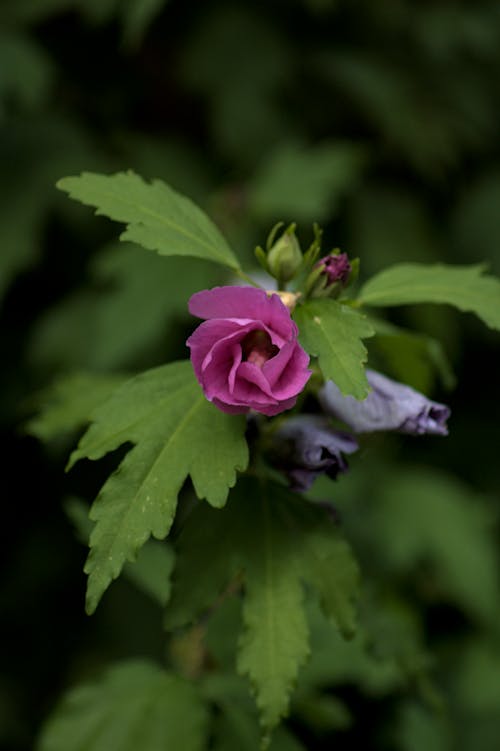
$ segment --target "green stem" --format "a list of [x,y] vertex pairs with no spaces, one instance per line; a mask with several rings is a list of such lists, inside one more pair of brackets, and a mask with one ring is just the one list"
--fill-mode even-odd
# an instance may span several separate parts
[[239,269],[235,271],[236,275],[251,285],[257,288],[262,289],[261,285],[256,282],[247,274],[241,269]]

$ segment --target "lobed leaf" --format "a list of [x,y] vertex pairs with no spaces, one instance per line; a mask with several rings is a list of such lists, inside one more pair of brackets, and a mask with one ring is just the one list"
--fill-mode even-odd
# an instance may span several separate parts
[[320,597],[320,603],[323,611],[329,620],[335,623],[345,638],[350,638],[356,633],[356,612],[354,599],[358,592],[360,579],[358,566],[347,543],[327,529],[319,528],[315,534],[310,535],[308,541],[309,548],[307,552],[308,574],[308,580],[316,589]]
[[187,682],[149,662],[136,660],[116,664],[107,670],[99,680],[76,687],[64,699],[44,727],[36,751],[100,751],[104,749],[127,751],[164,751],[168,749],[181,749],[185,751],[202,751],[205,747],[208,718],[206,709],[195,688]]
[[[174,556],[173,549],[164,542],[148,540],[138,553],[136,560],[128,563],[123,567],[123,575],[141,591],[150,597],[160,606],[164,607],[170,598],[171,584],[170,578],[174,565]],[[66,514],[75,527],[76,535],[80,542],[87,545],[94,524],[89,518],[89,509],[86,503],[78,498],[73,497],[66,500],[64,507]]]
[[274,498],[264,493],[254,499],[254,523],[259,532],[251,540],[251,548],[247,547],[245,558],[245,597],[243,605],[243,617],[244,629],[240,639],[237,663],[239,673],[249,676],[260,712],[262,727],[269,732],[287,712],[290,695],[295,684],[300,666],[304,664],[309,654],[309,632],[304,608],[303,595],[294,536],[283,522],[283,509],[275,491]]
[[177,546],[177,567],[174,573],[172,598],[167,608],[166,625],[171,628],[191,622],[212,604],[215,598],[226,589],[226,595],[243,585],[243,630],[239,639],[237,662],[239,672],[250,679],[259,709],[265,740],[288,710],[290,698],[300,668],[309,654],[309,632],[304,602],[303,583],[311,584],[320,597],[325,610],[343,632],[350,632],[353,625],[352,600],[357,591],[357,569],[346,544],[340,541],[324,510],[315,507],[278,485],[259,483],[251,478],[239,482],[227,506],[216,514],[208,508],[199,507],[192,513],[180,535]]
[[132,171],[107,175],[85,172],[78,177],[67,177],[58,181],[57,187],[82,203],[97,208],[96,213],[127,224],[127,228],[120,237],[167,256],[173,255],[192,256],[217,262],[234,270],[239,270],[239,263],[219,230],[206,214],[189,199],[173,190],[170,186],[158,179],[149,184]]
[[[214,751],[255,751],[261,747],[261,734],[255,708],[249,695],[245,681],[234,673],[227,673],[217,670],[203,676],[202,691],[207,700],[215,704],[219,710],[214,725]],[[287,728],[282,726],[276,729],[270,742],[269,751],[304,751],[304,747],[290,732]]]
[[319,357],[319,364],[325,379],[334,381],[344,395],[350,395],[358,399],[364,399],[370,391],[363,366],[367,359],[367,351],[361,340],[374,335],[374,329],[363,315],[349,307],[331,299],[323,300],[312,300],[297,308],[294,314],[300,333],[301,343],[309,353]]
[[384,270],[365,283],[359,294],[359,301],[363,304],[377,306],[388,306],[421,303],[443,303],[452,305],[465,312],[474,312],[489,328],[500,329],[500,280],[490,276],[484,276],[484,266],[480,265],[469,266],[425,265],[414,263],[402,263]]
[[75,373],[70,375],[66,375],[57,380],[50,386],[34,398],[39,405],[39,413],[25,424],[26,431],[43,441],[49,441],[61,435],[77,429],[89,421],[92,411],[106,400],[118,386],[123,383],[125,377],[120,375],[81,373]]
[[91,549],[85,568],[89,576],[87,595],[87,612],[93,612],[109,583],[119,575],[126,560],[134,560],[138,550],[151,535],[161,539],[167,535],[174,518],[178,493],[189,474],[199,498],[206,498],[211,505],[221,506],[225,503],[228,491],[236,482],[236,469],[244,470],[248,460],[248,451],[244,435],[246,424],[244,417],[225,415],[205,399],[194,377],[190,363],[186,361],[169,364],[146,372],[125,383],[94,414],[94,421],[71,456],[69,467],[82,458],[97,459],[127,442],[135,444],[105,483],[91,509],[91,519],[96,522],[90,541]]
[[211,513],[211,509],[204,506],[198,507],[188,520],[183,529],[176,544],[176,564],[173,575],[172,595],[165,613],[164,625],[168,629],[174,629],[194,622],[203,612],[207,610],[241,570],[242,562],[240,543],[244,537],[248,518],[239,504],[229,502],[224,509],[216,514]]

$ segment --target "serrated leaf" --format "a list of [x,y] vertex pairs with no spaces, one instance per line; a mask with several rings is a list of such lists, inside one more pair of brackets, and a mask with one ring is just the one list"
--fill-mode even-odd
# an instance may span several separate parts
[[325,512],[279,486],[246,479],[239,482],[227,506],[216,514],[207,507],[199,507],[190,516],[177,541],[177,567],[174,573],[172,598],[167,608],[166,623],[168,627],[177,627],[191,622],[212,604],[217,595],[243,586],[243,631],[240,637],[237,662],[239,671],[250,679],[260,712],[262,726],[266,737],[288,710],[290,696],[300,668],[308,654],[308,627],[304,607],[302,583],[310,583],[319,595],[328,614],[343,631],[350,630],[352,623],[352,599],[357,589],[356,563],[348,561],[349,551],[345,543],[341,543]]
[[367,351],[361,340],[374,335],[373,328],[365,317],[353,309],[334,300],[326,299],[319,301],[310,301],[297,308],[294,314],[299,330],[300,341],[306,350],[319,358],[319,364],[325,379],[334,381],[344,395],[350,395],[358,399],[364,399],[370,390],[365,373],[364,364],[367,359]]
[[244,536],[247,519],[243,508],[230,501],[223,510],[214,515],[206,508],[199,508],[188,520],[180,535],[176,545],[177,558],[173,576],[173,586],[172,595],[165,614],[164,624],[167,629],[174,629],[194,622],[202,612],[208,609],[242,568],[242,557],[239,542]]
[[244,630],[240,639],[237,664],[239,672],[249,677],[255,694],[263,728],[267,731],[274,727],[287,712],[290,695],[295,684],[300,666],[304,664],[309,654],[309,634],[303,601],[303,595],[295,540],[283,518],[283,505],[262,494],[254,499],[254,523],[259,531],[252,541],[252,550],[247,550],[245,565],[245,597],[243,607]]
[[366,282],[359,294],[359,301],[363,304],[377,306],[388,306],[421,303],[443,303],[452,305],[465,312],[474,312],[489,328],[500,329],[500,280],[490,276],[484,276],[484,265],[468,266],[450,266],[439,264],[429,266],[413,263],[405,263],[396,265],[381,272]]
[[192,256],[216,262],[235,270],[239,270],[239,263],[221,233],[207,215],[188,198],[178,193],[160,179],[148,183],[133,171],[107,175],[85,172],[78,177],[67,177],[58,181],[57,187],[66,192],[74,199],[97,209],[96,213],[127,224],[127,229],[121,234],[120,239],[131,241],[164,255]]
[[309,536],[310,551],[308,555],[308,580],[316,589],[319,595],[322,609],[326,616],[335,623],[345,638],[350,638],[355,634],[357,624],[354,598],[358,591],[360,582],[359,569],[349,547],[345,541],[331,534],[331,530],[319,528],[314,535]]
[[[258,723],[254,716],[229,703],[224,709],[224,714],[221,714],[216,723],[214,751],[255,751],[261,747],[261,741]],[[273,736],[269,746],[269,751],[305,751],[305,747],[285,727],[279,727]]]
[[206,400],[195,379],[190,362],[176,362],[148,371],[128,381],[95,411],[93,423],[82,438],[70,461],[70,467],[81,458],[97,459],[127,442],[135,444],[115,471],[105,483],[91,509],[91,517],[96,523],[90,539],[91,550],[85,568],[89,576],[87,595],[87,610],[92,613],[110,581],[118,576],[126,560],[134,560],[138,550],[151,535],[160,539],[167,535],[174,518],[178,494],[186,478],[190,474],[197,495],[215,506],[224,505],[229,488],[236,482],[236,469],[245,469],[248,459],[248,451],[244,435],[246,424],[245,417],[225,415]]
[[107,670],[99,680],[79,686],[70,691],[44,726],[37,747],[37,751],[101,751],[105,749],[117,751],[165,751],[169,749],[181,749],[185,751],[201,751],[205,748],[208,718],[207,711],[194,687],[176,676],[149,662],[137,660],[119,663]]
[[[124,564],[123,575],[141,591],[149,596],[162,607],[169,601],[171,586],[170,579],[175,559],[173,549],[166,544],[149,539],[140,550],[135,561]],[[89,508],[86,503],[76,498],[68,498],[64,505],[65,512],[75,528],[77,537],[84,545],[88,545],[88,541],[92,530],[93,524],[89,517]]]
[[136,561],[127,563],[124,568],[124,575],[144,593],[148,594],[158,605],[164,607],[169,600],[171,588],[170,578],[174,565],[174,556],[172,548],[167,546],[167,544],[149,539],[139,552]]
[[29,421],[25,426],[26,431],[44,441],[49,441],[61,435],[80,427],[90,420],[90,416],[94,409],[106,400],[117,387],[123,383],[126,377],[119,375],[80,373],[62,376],[33,399],[40,404],[39,413]]
[[289,698],[295,685],[299,669],[309,655],[309,633],[301,584],[305,582],[315,589],[326,615],[334,621],[342,633],[352,636],[354,628],[353,600],[357,593],[358,583],[357,569],[346,543],[339,540],[335,530],[327,524],[325,517],[306,505],[302,498],[296,499],[277,485],[261,489],[261,496],[253,499],[253,519],[257,521],[257,534],[253,540],[247,540],[248,549],[245,566],[245,597],[243,605],[243,619],[244,629],[240,639],[237,663],[239,672],[249,677],[260,713],[262,726],[267,734],[288,711]]
[[[215,722],[214,735],[214,751],[256,751],[261,746],[261,732],[255,707],[252,701],[245,681],[234,673],[226,673],[218,671],[212,671],[204,676],[201,688],[204,696],[218,707],[220,711]],[[275,730],[268,751],[304,751],[304,747],[300,743],[283,725]]]

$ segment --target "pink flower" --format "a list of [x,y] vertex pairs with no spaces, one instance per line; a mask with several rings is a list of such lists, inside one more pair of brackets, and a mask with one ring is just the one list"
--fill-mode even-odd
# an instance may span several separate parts
[[270,417],[294,406],[298,395],[304,387],[311,373],[308,369],[309,357],[297,341],[298,330],[291,318],[289,311],[276,294],[268,296],[265,291],[248,287],[228,286],[201,291],[193,295],[189,302],[189,310],[193,315],[207,320],[199,325],[187,341],[195,374],[202,387],[206,397],[224,412],[235,414],[245,413],[251,408]]

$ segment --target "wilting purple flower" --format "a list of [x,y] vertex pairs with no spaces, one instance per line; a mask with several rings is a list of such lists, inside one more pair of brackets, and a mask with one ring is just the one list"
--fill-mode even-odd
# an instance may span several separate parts
[[207,398],[223,411],[234,414],[245,413],[251,408],[270,417],[294,406],[298,395],[303,389],[312,372],[308,369],[309,357],[297,341],[298,329],[290,317],[290,313],[277,294],[267,295],[264,290],[238,286],[226,286],[198,292],[189,300],[189,310],[194,315],[207,320],[198,327],[187,341],[195,374]]
[[349,396],[343,396],[337,386],[332,381],[328,381],[319,392],[319,399],[324,412],[341,420],[357,433],[385,430],[394,430],[404,433],[416,435],[427,434],[448,435],[446,421],[450,415],[450,409],[446,406],[432,401],[409,386],[397,382],[375,371],[367,370],[367,380],[372,389],[364,401],[359,401]]
[[333,429],[325,417],[314,415],[300,415],[287,420],[272,436],[273,442],[268,456],[276,468],[284,471],[288,478],[292,489],[296,491],[307,491],[318,475],[325,473],[334,480],[339,473],[345,472],[348,466],[343,454],[350,454],[357,450],[358,445],[355,439],[347,433]]
[[347,283],[351,270],[351,264],[350,264],[347,253],[342,253],[338,254],[331,254],[324,257],[319,260],[316,265],[317,268],[322,267],[328,278],[328,284],[332,284],[335,282],[340,282],[343,286]]

